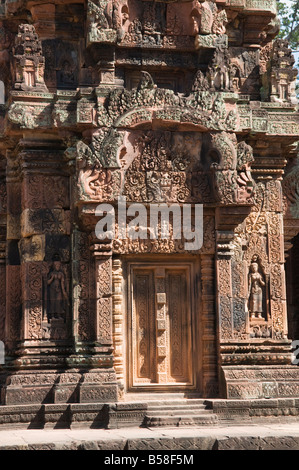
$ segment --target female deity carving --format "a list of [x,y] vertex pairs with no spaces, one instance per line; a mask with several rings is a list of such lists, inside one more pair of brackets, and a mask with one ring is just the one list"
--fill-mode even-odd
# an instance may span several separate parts
[[53,264],[51,268],[47,277],[47,310],[48,320],[53,318],[58,319],[65,319],[67,307],[68,300],[68,296],[66,290],[66,283],[65,274],[62,269],[60,260],[58,257],[54,257]]
[[259,271],[259,266],[258,259],[255,255],[252,260],[250,268],[249,281],[249,311],[252,318],[263,318],[262,313],[263,315],[263,298],[264,292],[265,282],[262,275]]

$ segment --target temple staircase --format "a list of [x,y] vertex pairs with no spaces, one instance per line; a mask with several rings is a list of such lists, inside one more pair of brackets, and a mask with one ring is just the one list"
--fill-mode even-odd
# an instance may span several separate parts
[[143,393],[139,394],[130,394],[130,401],[138,401],[147,402],[147,411],[142,426],[147,427],[172,426],[172,427],[185,426],[201,426],[208,425],[210,426],[218,423],[218,418],[216,414],[213,414],[213,410],[208,408],[206,401],[196,395],[172,394],[159,394],[152,393],[148,394]]

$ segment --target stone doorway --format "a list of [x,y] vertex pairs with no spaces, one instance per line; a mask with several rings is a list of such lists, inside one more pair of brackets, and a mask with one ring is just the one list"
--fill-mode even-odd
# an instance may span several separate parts
[[144,391],[153,390],[167,391],[192,390],[196,388],[195,378],[196,360],[194,352],[197,339],[194,313],[193,286],[193,268],[192,263],[188,264],[164,263],[135,263],[129,265],[129,293],[127,330],[128,334],[128,357],[129,361],[128,380],[128,391]]

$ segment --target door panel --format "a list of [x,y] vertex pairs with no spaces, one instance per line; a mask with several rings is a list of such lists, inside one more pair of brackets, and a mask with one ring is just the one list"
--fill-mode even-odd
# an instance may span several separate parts
[[132,329],[134,333],[134,343],[135,380],[138,383],[150,383],[155,380],[155,315],[153,301],[153,289],[154,287],[153,272],[149,271],[138,271],[134,277],[133,293],[134,291],[133,314]]
[[165,266],[143,265],[143,267],[131,267],[131,332],[129,345],[131,362],[130,368],[131,372],[130,387],[161,387],[180,388],[193,385],[192,318],[190,284],[190,266]]

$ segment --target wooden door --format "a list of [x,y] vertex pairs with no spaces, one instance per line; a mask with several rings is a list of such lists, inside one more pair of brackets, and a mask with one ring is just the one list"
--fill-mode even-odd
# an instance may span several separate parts
[[141,267],[132,265],[130,278],[131,286],[131,321],[129,322],[130,334],[129,348],[130,364],[130,382],[131,388],[163,388],[180,389],[193,386],[193,362],[192,317],[191,279],[190,266],[160,265],[144,265]]

